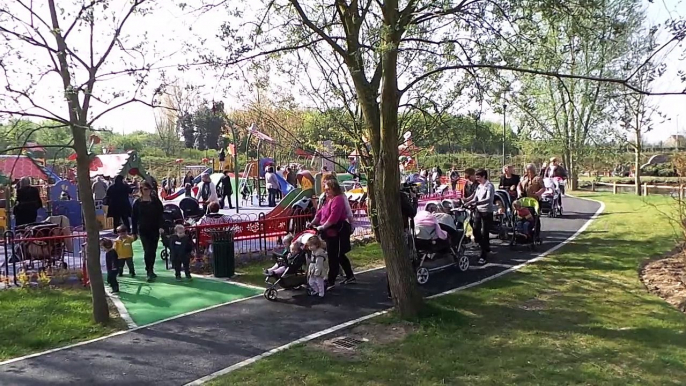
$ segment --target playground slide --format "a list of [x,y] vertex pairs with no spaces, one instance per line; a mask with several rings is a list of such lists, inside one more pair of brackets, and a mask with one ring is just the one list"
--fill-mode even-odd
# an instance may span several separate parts
[[295,188],[290,184],[281,176],[279,174],[275,174],[277,179],[279,183],[279,188],[283,195],[286,195]]
[[62,178],[57,175],[51,168],[47,167],[42,167],[43,170],[49,178],[53,179],[55,183],[56,183],[62,180]]
[[314,191],[311,189],[303,190],[299,188],[295,188],[284,196],[277,206],[266,215],[265,218],[273,218],[283,216],[292,206],[292,205],[306,197],[311,197],[314,195]]
[[63,179],[57,175],[51,168],[47,167],[44,166],[37,161],[37,160],[30,156],[27,156],[29,160],[30,160],[49,178],[53,179],[55,184]]
[[[181,187],[175,192],[170,195],[164,196],[163,197],[164,200],[172,200],[184,194],[185,194],[185,187]],[[197,185],[200,182],[202,174],[207,173],[211,174],[213,169],[209,168],[208,168],[201,173],[193,179],[193,186]]]

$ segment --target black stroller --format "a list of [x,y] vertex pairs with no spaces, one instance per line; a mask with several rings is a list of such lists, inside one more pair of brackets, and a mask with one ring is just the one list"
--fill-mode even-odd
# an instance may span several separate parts
[[[470,213],[463,209],[454,208],[449,210],[450,214],[441,211],[431,212],[431,215],[435,217],[441,229],[447,233],[448,237],[444,239],[439,238],[433,226],[429,226],[414,224],[412,241],[414,245],[413,262],[418,284],[422,285],[427,283],[431,272],[441,271],[454,266],[461,272],[468,271],[470,264],[469,257],[465,255],[464,240],[465,240],[464,223],[470,220]],[[447,256],[451,259],[445,264],[441,264],[436,261],[442,256]],[[445,210],[445,205],[436,204],[435,208],[440,207]],[[432,205],[427,204],[428,209],[434,209]]]
[[[285,267],[284,273],[279,274],[266,274],[265,282],[267,287],[263,295],[268,301],[276,301],[278,296],[277,287],[285,289],[297,289],[307,285],[307,275],[304,268],[307,260],[308,251],[304,249],[291,257],[288,251],[281,255],[277,254],[273,255],[275,262],[281,267]],[[300,242],[304,245],[307,239],[317,232],[311,230],[306,230],[293,239]]]
[[161,252],[160,256],[167,264],[167,268],[168,270],[169,256],[168,244],[166,241],[173,233],[174,235],[176,225],[184,225],[184,216],[180,207],[174,204],[165,204],[163,210],[163,229],[165,233],[161,238],[165,248]]
[[197,200],[191,197],[186,197],[181,200],[178,205],[182,213],[184,219],[192,219],[197,220],[203,216],[204,212]]
[[489,233],[497,235],[500,240],[507,240],[508,236],[508,232],[512,230],[513,226],[512,203],[512,198],[506,190],[499,189],[495,191],[494,204],[495,202],[495,210],[493,216],[492,228],[489,231]]
[[541,212],[539,203],[535,198],[525,197],[519,200],[523,208],[528,208],[534,219],[534,224],[531,230],[527,232],[520,231],[527,220],[525,219],[520,219],[515,214],[513,217],[513,225],[512,236],[510,242],[510,247],[514,249],[516,245],[529,245],[531,250],[535,250],[537,245],[542,245],[541,226],[541,220],[540,222]]

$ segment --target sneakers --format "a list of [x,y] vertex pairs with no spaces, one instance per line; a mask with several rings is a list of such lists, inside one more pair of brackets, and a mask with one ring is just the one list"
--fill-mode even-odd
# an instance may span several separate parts
[[154,277],[152,275],[148,274],[147,277],[146,281],[148,282],[152,282],[154,281]]
[[333,289],[334,287],[335,289],[336,284],[334,283],[332,284],[327,284],[326,287],[326,291],[329,291]]
[[182,279],[180,275],[177,275],[175,278],[176,281],[181,281]]
[[481,258],[478,260],[478,264],[480,265],[484,265],[487,264],[487,260],[483,258]]
[[343,285],[352,284],[356,283],[356,279],[353,275],[353,277],[347,278],[344,280],[342,282]]
[[191,274],[187,273],[186,275],[185,273],[185,278],[189,281],[193,280],[192,279],[192,278]]
[[151,273],[150,274],[150,275],[152,279],[156,279],[157,277],[157,275],[153,272]]

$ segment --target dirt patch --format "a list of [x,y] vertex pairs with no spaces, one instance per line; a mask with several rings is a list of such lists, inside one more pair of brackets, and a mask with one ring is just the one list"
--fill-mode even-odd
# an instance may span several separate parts
[[548,301],[552,298],[559,295],[561,293],[558,291],[547,290],[542,292],[537,296],[525,301],[519,305],[519,308],[529,311],[539,311],[546,310]]
[[[414,325],[408,323],[384,324],[371,324],[362,324],[334,335],[308,343],[310,347],[331,353],[341,358],[354,359],[359,353],[359,348],[370,345],[383,345],[404,339],[408,335],[415,331]],[[360,343],[350,348],[342,347],[335,342],[342,338],[349,338]]]
[[659,296],[672,305],[676,307],[682,312],[686,312],[686,252],[682,250],[671,254],[664,258],[648,262],[640,272],[642,281],[649,291]]

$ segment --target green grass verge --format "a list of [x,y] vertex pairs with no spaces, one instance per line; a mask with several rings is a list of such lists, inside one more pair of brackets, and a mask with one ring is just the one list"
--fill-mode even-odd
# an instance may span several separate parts
[[[635,180],[633,177],[587,177],[583,177],[579,177],[579,181],[582,183],[589,183],[589,185],[591,181],[597,181],[605,183],[611,183],[615,182],[619,184],[633,184]],[[641,183],[654,184],[674,184],[683,183],[686,179],[681,177],[671,177],[649,176],[641,176]]]
[[[281,385],[285,384],[386,385],[571,385],[682,385],[686,375],[686,316],[646,291],[638,277],[638,267],[648,258],[668,251],[674,246],[675,232],[661,212],[669,212],[673,201],[663,197],[640,198],[628,195],[617,196],[597,194],[591,197],[603,200],[607,205],[606,212],[575,241],[544,260],[485,285],[430,301],[424,316],[414,323],[414,332],[403,339],[386,345],[364,344],[355,357],[342,357],[305,345],[284,352],[213,381],[211,385]],[[396,323],[392,316],[372,323]]]
[[101,326],[92,322],[92,309],[90,292],[85,289],[64,289],[22,290],[8,289],[0,291],[0,360],[5,360],[39,351],[53,348],[106,335],[115,331],[127,328],[124,322],[113,312],[113,319],[108,326]]
[[[369,243],[371,244],[362,245],[354,248],[348,255],[355,271],[363,270],[378,267],[383,265],[383,255],[378,243]],[[270,267],[274,263],[270,260],[243,265],[236,268],[237,275],[234,280],[245,283],[260,286],[264,286],[264,279],[263,270]]]

